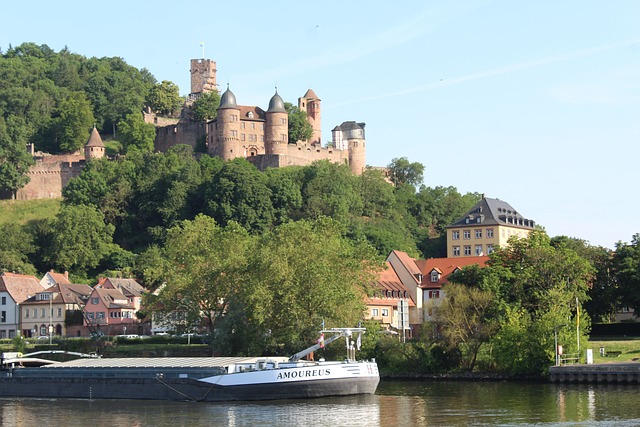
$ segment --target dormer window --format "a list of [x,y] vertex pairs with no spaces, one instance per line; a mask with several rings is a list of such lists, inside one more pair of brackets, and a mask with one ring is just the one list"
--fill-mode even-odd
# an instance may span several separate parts
[[438,272],[435,270],[434,269],[431,273],[431,282],[433,283],[438,282],[440,276]]
[[251,118],[255,117],[254,116],[253,112],[249,111],[247,114],[247,117],[251,119]]

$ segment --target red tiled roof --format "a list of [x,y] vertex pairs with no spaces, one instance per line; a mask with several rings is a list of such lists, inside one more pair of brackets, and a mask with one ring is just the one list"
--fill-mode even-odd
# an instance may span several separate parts
[[6,291],[16,303],[21,303],[37,293],[44,290],[43,286],[39,282],[37,278],[33,276],[24,275],[6,272],[4,272],[0,278],[0,291]]
[[58,284],[62,283],[65,284],[71,284],[66,274],[58,273],[52,270],[48,272],[48,273],[57,285]]
[[410,273],[414,276],[421,273],[421,272],[417,265],[417,261],[409,256],[406,252],[395,250],[391,251],[401,262]]
[[[423,278],[420,287],[425,289],[432,288],[438,289],[448,282],[447,277],[457,269],[472,265],[479,265],[480,267],[484,267],[489,259],[489,256],[474,256],[472,257],[440,258],[434,258],[416,261],[416,263],[422,272]],[[431,282],[431,278],[430,274],[434,269],[440,273],[440,279],[436,282]]]
[[[397,305],[398,301],[404,298],[403,295],[406,295],[410,306],[415,306],[410,293],[406,286],[401,281],[397,274],[389,262],[386,262],[386,268],[379,273],[378,279],[374,284],[374,295],[380,295],[380,297],[376,296],[369,298],[365,298],[365,303],[369,304],[384,305]],[[391,297],[387,296],[387,291],[396,292],[397,297]]]

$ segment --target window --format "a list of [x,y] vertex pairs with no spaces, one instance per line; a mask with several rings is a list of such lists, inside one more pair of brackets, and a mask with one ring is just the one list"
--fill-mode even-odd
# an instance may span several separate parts
[[440,291],[438,290],[433,290],[429,291],[428,295],[430,299],[436,299],[440,298]]
[[29,314],[30,310],[28,309],[29,308],[25,309],[25,318],[29,318]]
[[238,135],[238,131],[236,130],[231,130],[231,136],[233,137],[237,137]]
[[470,239],[471,234],[470,230],[464,230],[463,233],[463,238],[466,240]]
[[95,297],[97,298],[92,298],[91,300],[91,304],[95,305],[99,304],[99,298]]
[[97,312],[96,314],[96,318],[99,319],[104,319],[105,315],[105,313],[103,312]]
[[483,255],[483,245],[475,245],[475,254],[476,256],[480,256]]
[[43,307],[41,310],[41,318],[44,318],[45,316],[45,310]]
[[388,316],[389,314],[389,313],[388,309],[381,309],[381,312],[382,316]]
[[87,318],[89,319],[93,319],[94,317],[94,313],[92,312],[87,312]]
[[245,135],[243,132],[241,135],[241,141],[245,141]]
[[40,334],[41,336],[45,336],[49,334],[47,334],[47,329],[45,325],[41,325],[40,330]]
[[2,311],[0,314],[0,322],[2,323],[6,323],[7,318],[6,313],[6,311]]
[[379,315],[379,310],[376,308],[372,308],[371,311],[373,317],[375,317]]
[[247,117],[249,118],[253,118],[254,116],[253,111],[252,113],[251,111],[247,113]]
[[469,245],[465,245],[464,248],[464,255],[466,256],[470,256],[471,254],[471,246]]
[[241,122],[241,129],[245,129],[245,122]]
[[286,124],[286,120],[285,118],[281,118],[281,124],[284,125]]
[[252,127],[252,129],[255,129],[255,123],[251,123]]
[[4,305],[6,305],[6,296],[2,296],[1,300],[1,304]]
[[0,333],[0,339],[5,339],[6,337],[6,330],[1,330]]
[[431,273],[431,282],[438,282],[439,278],[439,273],[435,270],[434,269]]
[[34,319],[37,318],[37,310],[35,307],[33,310],[33,317]]
[[493,253],[495,249],[494,250],[494,245],[492,244],[487,244],[487,254]]
[[452,231],[452,240],[459,240],[460,238],[460,232],[458,231]]
[[460,246],[454,246],[453,249],[453,256],[460,256]]
[[57,308],[57,317],[62,317],[62,308]]
[[491,228],[490,228],[486,230],[486,237],[489,238],[493,238],[494,236],[494,230]]
[[481,239],[482,237],[482,229],[476,229],[475,232],[475,238],[477,239]]

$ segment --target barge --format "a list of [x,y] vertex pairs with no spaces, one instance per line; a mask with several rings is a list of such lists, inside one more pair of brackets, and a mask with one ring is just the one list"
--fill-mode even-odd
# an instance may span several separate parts
[[[214,402],[220,401],[285,399],[308,398],[375,393],[379,382],[379,375],[376,361],[358,361],[348,357],[342,361],[317,361],[301,360],[308,354],[341,337],[345,337],[349,356],[354,354],[352,334],[363,334],[364,328],[334,328],[321,331],[332,336],[290,357],[193,357],[171,358],[101,358],[95,357],[64,362],[52,362],[26,357],[4,357],[0,374],[0,396],[10,396],[52,398],[180,400]],[[27,365],[42,363],[37,367]]]

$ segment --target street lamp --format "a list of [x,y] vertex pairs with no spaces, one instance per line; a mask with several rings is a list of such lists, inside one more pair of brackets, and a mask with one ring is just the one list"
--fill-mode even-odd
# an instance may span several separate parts
[[559,362],[558,343],[558,329],[568,325],[564,324],[563,325],[559,325],[554,327],[554,344],[555,362],[555,366],[559,366]]

